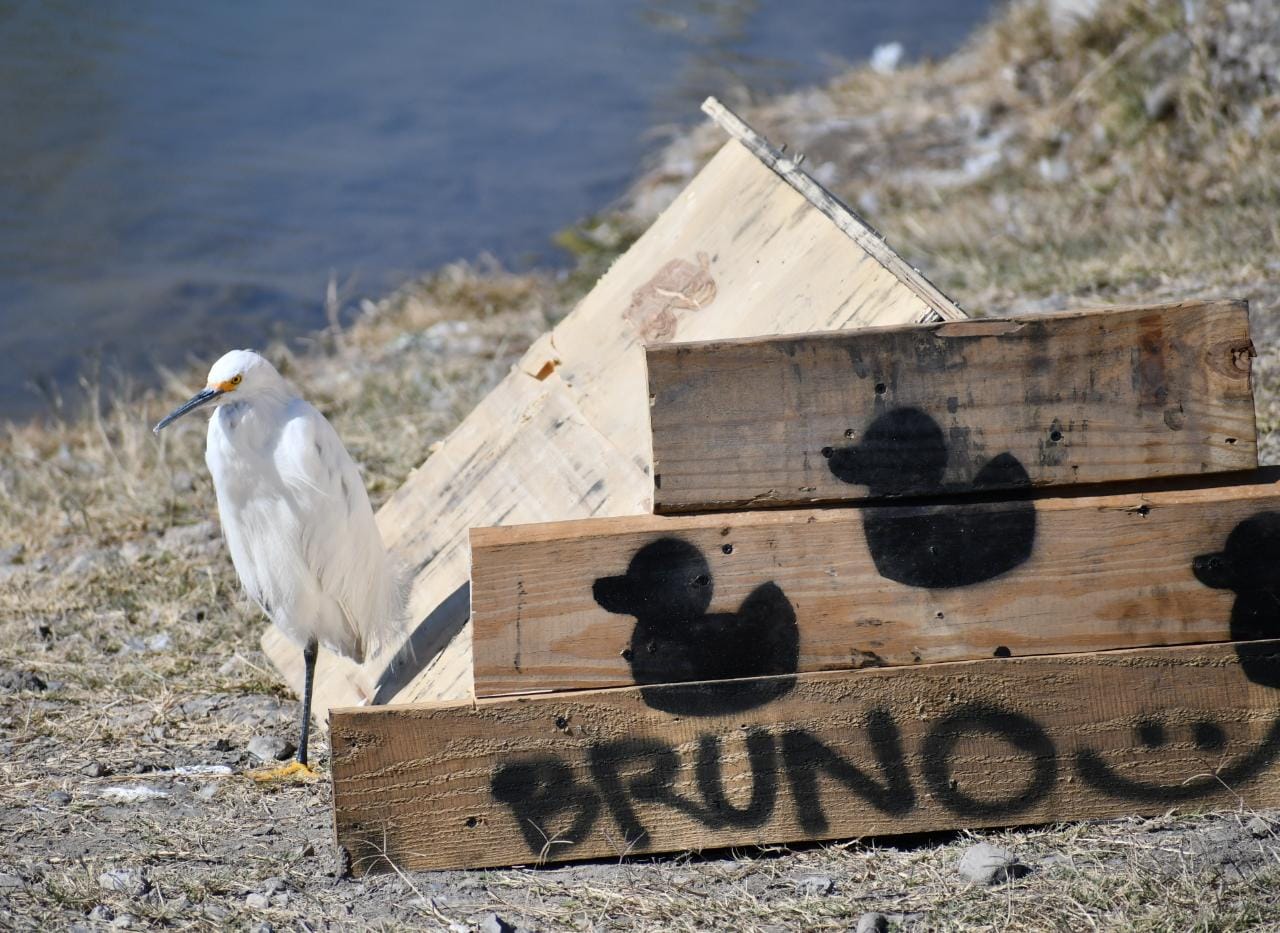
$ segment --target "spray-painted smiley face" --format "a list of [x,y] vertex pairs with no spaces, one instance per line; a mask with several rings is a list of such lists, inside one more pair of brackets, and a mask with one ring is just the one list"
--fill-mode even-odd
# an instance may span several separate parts
[[1102,755],[1090,749],[1080,750],[1075,757],[1076,768],[1084,781],[1109,795],[1147,802],[1180,802],[1192,800],[1220,791],[1224,785],[1234,786],[1256,775],[1273,764],[1280,755],[1280,717],[1271,724],[1262,741],[1245,753],[1234,756],[1223,766],[1223,760],[1229,753],[1230,739],[1222,724],[1209,720],[1200,720],[1175,730],[1154,719],[1143,719],[1134,727],[1137,738],[1144,748],[1165,750],[1159,758],[1163,769],[1168,767],[1170,748],[1181,747],[1192,763],[1188,779],[1158,782],[1122,776],[1105,762]]
[[[1253,683],[1280,688],[1280,651],[1274,643],[1258,640],[1280,637],[1280,512],[1260,512],[1235,525],[1221,551],[1194,557],[1191,571],[1206,586],[1233,591],[1236,595],[1230,619],[1230,633],[1243,675]],[[1184,747],[1192,768],[1184,781],[1150,781],[1119,775],[1095,750],[1085,749],[1076,754],[1076,766],[1083,779],[1108,794],[1146,801],[1188,801],[1247,780],[1271,766],[1280,756],[1280,717],[1274,719],[1259,744],[1231,755],[1231,740],[1223,724],[1205,719],[1179,726],[1184,735],[1156,719],[1141,719],[1134,728],[1139,742],[1148,749]]]

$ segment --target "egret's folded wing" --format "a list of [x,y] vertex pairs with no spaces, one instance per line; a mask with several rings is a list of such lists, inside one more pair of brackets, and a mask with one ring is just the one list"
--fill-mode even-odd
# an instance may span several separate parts
[[292,404],[275,453],[276,468],[295,499],[302,516],[304,561],[316,577],[322,590],[338,604],[359,637],[361,646],[382,640],[386,633],[401,624],[402,602],[399,584],[390,568],[359,471],[332,427],[312,405],[298,399]]

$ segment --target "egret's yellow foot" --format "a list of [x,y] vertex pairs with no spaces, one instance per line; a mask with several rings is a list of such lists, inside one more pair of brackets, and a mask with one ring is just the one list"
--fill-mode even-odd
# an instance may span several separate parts
[[294,760],[286,764],[278,767],[258,769],[247,772],[248,776],[255,781],[263,783],[281,781],[287,781],[297,783],[309,783],[317,781],[321,778],[321,774],[305,764]]

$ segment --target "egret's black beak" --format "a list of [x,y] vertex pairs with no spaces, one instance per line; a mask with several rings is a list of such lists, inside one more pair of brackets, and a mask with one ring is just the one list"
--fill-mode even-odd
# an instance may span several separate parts
[[222,395],[224,391],[211,387],[206,387],[158,422],[153,428],[153,432],[158,434],[167,425],[193,410]]

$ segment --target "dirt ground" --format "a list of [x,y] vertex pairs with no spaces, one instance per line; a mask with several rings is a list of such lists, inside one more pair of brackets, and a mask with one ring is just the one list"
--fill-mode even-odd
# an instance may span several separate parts
[[[256,648],[261,621],[240,593],[217,530],[199,423],[181,423],[157,442],[147,427],[203,376],[194,370],[168,375],[161,390],[124,390],[37,422],[0,428],[0,836],[0,928],[139,928],[531,930],[846,930],[861,929],[1168,930],[1280,929],[1280,812],[1172,813],[1159,819],[1088,822],[1010,832],[914,837],[540,869],[351,876],[334,855],[328,785],[261,787],[242,776],[263,751],[295,737],[297,707]],[[807,157],[805,166],[872,221],[933,280],[975,314],[1022,312],[1123,301],[1231,295],[1251,299],[1258,415],[1265,462],[1280,462],[1280,250],[1280,4],[1118,1],[1077,23],[1029,3],[1012,7],[954,57],[882,74],[859,69],[826,86],[772,101],[738,101],[748,119]],[[712,128],[676,136],[625,202],[561,235],[579,262],[572,273],[514,275],[486,265],[448,267],[358,310],[356,325],[271,354],[338,426],[380,502],[419,464],[536,335],[559,318],[724,139]],[[979,841],[1007,849],[1018,868],[991,885],[964,880],[960,856]]]

